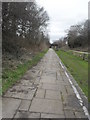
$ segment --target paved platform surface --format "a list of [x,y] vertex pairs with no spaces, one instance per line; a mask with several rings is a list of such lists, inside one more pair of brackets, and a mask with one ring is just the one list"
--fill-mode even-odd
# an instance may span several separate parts
[[18,83],[8,90],[6,94],[3,97],[3,101],[2,99],[3,105],[3,118],[87,118],[87,117],[84,112],[81,105],[80,105],[79,101],[76,96],[70,83],[63,69],[59,63],[59,59],[54,50],[50,49],[49,50],[44,57],[38,64],[28,71],[27,72]]

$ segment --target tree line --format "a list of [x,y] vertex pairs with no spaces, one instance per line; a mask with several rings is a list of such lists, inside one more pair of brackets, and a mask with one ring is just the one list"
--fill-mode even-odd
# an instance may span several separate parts
[[[45,49],[44,48],[44,46],[48,46],[49,42],[49,38],[48,34],[47,29],[49,18],[48,14],[47,13],[44,9],[43,7],[39,7],[35,2],[3,2],[2,5],[2,48],[3,52],[10,52],[8,53],[13,54],[15,52],[21,51],[19,50],[24,47],[29,49],[30,48],[34,49],[36,47],[41,50],[41,49]],[[42,45],[43,47],[41,47]]]
[[83,22],[76,25],[73,25],[70,27],[71,28],[66,31],[67,35],[66,36],[61,38],[57,41],[54,43],[57,43],[59,47],[67,46],[72,49],[75,48],[86,48],[84,47],[88,48],[89,41],[90,31],[90,20],[87,20]]
[[88,20],[86,20],[86,21],[77,25],[75,25],[71,26],[69,30],[67,35],[68,45],[70,48],[84,47],[87,47],[88,45],[88,35],[90,34],[90,30],[89,27],[90,21]]

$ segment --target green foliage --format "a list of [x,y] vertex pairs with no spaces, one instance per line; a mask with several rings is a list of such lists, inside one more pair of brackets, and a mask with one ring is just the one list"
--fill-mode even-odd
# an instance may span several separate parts
[[85,94],[87,97],[88,95],[88,62],[87,62],[83,60],[79,57],[75,56],[70,52],[66,52],[61,50],[57,51],[56,52],[62,61],[70,72],[77,82]]

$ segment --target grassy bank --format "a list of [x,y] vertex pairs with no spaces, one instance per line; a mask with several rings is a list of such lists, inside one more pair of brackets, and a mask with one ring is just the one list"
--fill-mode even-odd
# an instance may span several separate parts
[[70,72],[77,82],[85,94],[87,97],[88,95],[88,62],[83,60],[79,57],[78,56],[74,56],[72,53],[63,51],[61,50],[57,51],[56,52],[62,61]]
[[3,71],[2,78],[2,93],[5,93],[8,89],[10,87],[18,81],[25,73],[25,72],[33,66],[37,64],[47,51],[45,51],[40,53],[39,53],[35,56],[31,59],[33,60],[30,60],[27,62],[23,64],[18,65],[18,66],[15,70],[11,70],[7,69]]

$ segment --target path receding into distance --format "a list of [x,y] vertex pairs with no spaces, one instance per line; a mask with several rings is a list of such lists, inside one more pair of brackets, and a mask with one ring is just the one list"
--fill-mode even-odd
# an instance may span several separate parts
[[75,89],[73,85],[72,87],[72,83],[69,79],[69,77],[65,71],[61,63],[59,58],[56,54],[53,49],[49,49],[49,50],[41,60],[38,64],[29,70],[27,72],[21,79],[18,83],[8,90],[6,94],[4,95],[2,100],[3,106],[3,118],[87,118],[87,110],[85,114],[85,106],[83,106],[83,101],[81,101],[80,97],[77,92],[78,91],[74,91]]

